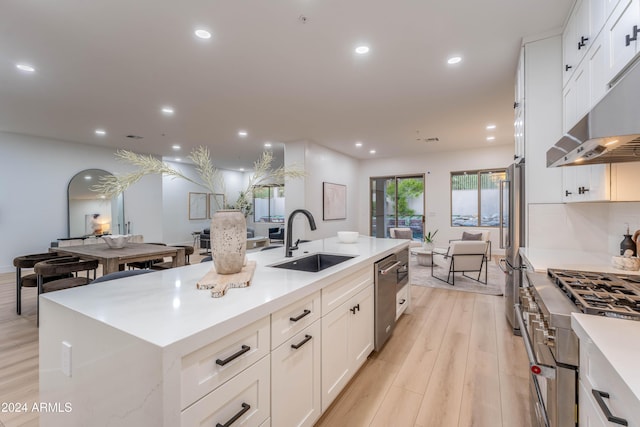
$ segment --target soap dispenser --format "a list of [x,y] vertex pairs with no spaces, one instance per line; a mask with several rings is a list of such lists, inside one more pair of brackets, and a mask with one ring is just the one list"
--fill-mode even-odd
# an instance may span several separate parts
[[632,256],[636,256],[637,252],[635,251],[637,250],[636,245],[629,232],[629,226],[627,223],[627,228],[626,233],[623,240],[620,244],[620,255],[624,255],[624,254],[626,250],[630,250],[633,252]]

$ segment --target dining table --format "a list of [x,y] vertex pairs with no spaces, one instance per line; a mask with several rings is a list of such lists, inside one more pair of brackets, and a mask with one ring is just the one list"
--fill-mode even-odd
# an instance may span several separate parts
[[51,248],[50,251],[54,251],[62,254],[66,254],[79,257],[83,259],[94,259],[99,261],[103,269],[103,275],[119,271],[124,270],[126,264],[134,262],[143,262],[168,257],[172,257],[172,267],[185,266],[185,249],[182,247],[177,247],[143,243],[134,243],[130,242],[121,248],[111,248],[106,243],[68,246]]

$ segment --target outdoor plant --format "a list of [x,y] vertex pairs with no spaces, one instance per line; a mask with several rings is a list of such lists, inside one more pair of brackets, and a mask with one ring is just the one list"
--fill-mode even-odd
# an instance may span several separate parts
[[434,243],[434,239],[438,231],[438,230],[433,231],[435,232],[428,231],[428,232],[424,234],[424,242],[427,243]]

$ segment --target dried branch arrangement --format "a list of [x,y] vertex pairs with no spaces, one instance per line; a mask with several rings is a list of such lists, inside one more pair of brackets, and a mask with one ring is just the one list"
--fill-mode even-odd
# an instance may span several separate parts
[[[199,177],[200,181],[192,179],[153,156],[139,154],[126,150],[118,150],[115,155],[120,160],[137,167],[136,171],[124,174],[104,176],[99,178],[99,183],[93,186],[91,190],[100,193],[107,198],[111,198],[121,193],[147,175],[160,174],[183,179],[202,187],[211,193],[217,193],[221,191],[225,193],[224,178],[220,170],[214,167],[207,147],[200,146],[192,151],[188,157],[194,164]],[[296,179],[304,177],[305,173],[296,167],[271,169],[274,155],[270,152],[263,152],[261,156],[254,164],[254,171],[245,190],[241,192],[236,202],[227,207],[239,209],[245,213],[249,213],[253,191],[257,187],[268,184],[283,184],[285,178]],[[222,205],[217,208],[226,208]]]

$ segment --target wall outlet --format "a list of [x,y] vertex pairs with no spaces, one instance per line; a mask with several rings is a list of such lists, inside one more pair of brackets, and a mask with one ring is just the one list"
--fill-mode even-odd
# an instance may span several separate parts
[[72,345],[64,340],[61,344],[61,366],[63,374],[69,377],[73,376],[72,375]]

